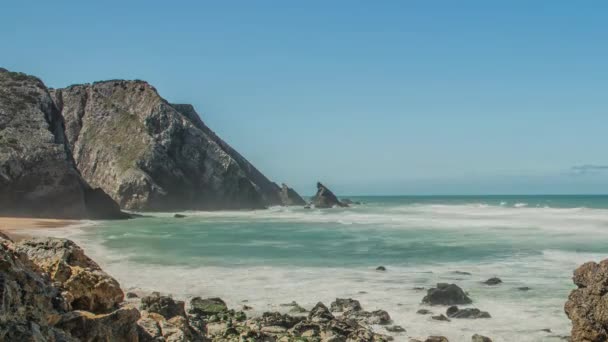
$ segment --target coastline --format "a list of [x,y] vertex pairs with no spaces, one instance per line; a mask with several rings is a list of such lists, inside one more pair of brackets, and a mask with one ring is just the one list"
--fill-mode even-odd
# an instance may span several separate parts
[[62,228],[83,223],[83,220],[62,219],[44,218],[20,217],[0,217],[0,230],[14,240],[18,240],[33,236],[27,232],[34,229],[49,229]]

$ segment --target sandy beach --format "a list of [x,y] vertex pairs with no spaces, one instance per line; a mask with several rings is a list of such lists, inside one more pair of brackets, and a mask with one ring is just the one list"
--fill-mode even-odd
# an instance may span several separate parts
[[52,219],[40,218],[7,217],[0,217],[0,230],[13,238],[22,238],[28,236],[27,230],[31,229],[50,228],[58,228],[79,223],[79,220]]

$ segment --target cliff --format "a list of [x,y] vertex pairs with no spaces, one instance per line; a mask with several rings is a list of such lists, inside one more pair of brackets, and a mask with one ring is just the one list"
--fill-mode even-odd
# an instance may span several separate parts
[[64,122],[60,112],[55,105],[45,85],[38,78],[21,73],[12,72],[0,68],[0,215],[6,215],[69,218],[119,218],[124,217],[116,204],[100,190],[91,188],[82,178],[75,165],[64,130]]
[[103,189],[123,208],[139,210],[204,210],[227,209],[252,209],[284,204],[280,195],[281,189],[267,178],[242,156],[205,125],[191,105],[169,103],[158,94],[155,88],[143,81],[114,80],[74,86],[51,91],[54,99],[66,122],[66,134],[77,166],[84,178],[92,185]]

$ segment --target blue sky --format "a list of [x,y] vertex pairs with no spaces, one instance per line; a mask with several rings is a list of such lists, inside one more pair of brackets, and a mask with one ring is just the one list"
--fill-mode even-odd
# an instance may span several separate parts
[[116,78],[149,80],[170,102],[193,103],[207,124],[273,180],[289,183],[308,195],[320,179],[341,193],[356,194],[608,193],[608,60],[608,1],[430,1],[193,1],[189,2],[123,1],[35,1],[5,2],[0,13],[0,66],[37,75],[52,87]]

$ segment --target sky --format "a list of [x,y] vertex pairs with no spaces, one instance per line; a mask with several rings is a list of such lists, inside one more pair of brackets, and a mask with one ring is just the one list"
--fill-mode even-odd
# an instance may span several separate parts
[[608,193],[608,2],[600,1],[321,1],[30,1],[5,1],[0,12],[0,67],[36,75],[52,88],[109,79],[142,79],[150,82],[169,102],[193,104],[206,123],[273,181],[288,183],[304,194],[314,193],[316,181],[320,180],[338,193],[354,195],[443,194],[537,194]]

